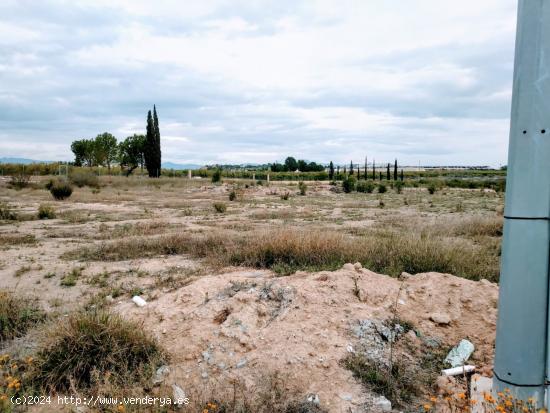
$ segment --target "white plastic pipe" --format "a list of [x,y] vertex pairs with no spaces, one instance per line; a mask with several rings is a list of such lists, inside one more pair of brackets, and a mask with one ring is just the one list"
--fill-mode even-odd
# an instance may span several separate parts
[[449,376],[455,376],[462,375],[474,372],[476,368],[475,366],[471,365],[466,365],[464,366],[456,367],[448,369],[442,370],[442,375]]

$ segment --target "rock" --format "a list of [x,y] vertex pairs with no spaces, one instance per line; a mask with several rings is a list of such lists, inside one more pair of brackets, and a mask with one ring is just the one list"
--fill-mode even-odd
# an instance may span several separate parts
[[142,307],[146,305],[147,303],[144,299],[137,295],[135,296],[133,296],[132,300],[138,307]]
[[342,400],[346,401],[350,401],[350,403],[353,399],[353,396],[350,394],[345,393],[347,394],[340,394],[339,396]]
[[156,385],[161,384],[164,380],[166,376],[170,373],[170,369],[168,366],[164,365],[157,369],[155,375],[153,379],[153,384]]
[[176,384],[172,384],[173,394],[173,398],[176,403],[178,407],[181,407],[184,403],[185,405],[184,400],[186,399],[186,395],[183,389]]
[[320,399],[318,395],[319,394],[315,394],[311,393],[313,394],[308,394],[306,399],[307,401],[308,402],[316,405],[320,405]]
[[360,272],[360,271],[362,268],[362,264],[360,262],[356,262],[353,266],[354,266],[354,269],[359,272]]
[[390,401],[385,397],[384,396],[380,396],[375,399],[373,405],[377,408],[384,412],[390,412],[392,409],[392,405]]
[[201,374],[201,376],[203,379],[207,379],[208,377],[208,373],[205,371],[204,370]]
[[402,272],[400,276],[400,278],[405,279],[407,279],[411,277],[412,275],[410,273],[406,272]]
[[347,263],[343,265],[343,269],[346,270],[351,271],[355,271],[355,269],[354,265],[350,263]]
[[442,313],[434,313],[429,316],[430,320],[437,324],[442,325],[449,325],[451,322],[450,316],[446,314]]
[[107,295],[105,298],[106,301],[110,303],[114,302],[114,298],[110,295]]
[[244,358],[242,359],[236,364],[236,368],[241,368],[245,366],[246,366],[247,362],[247,360],[248,359]]
[[464,365],[474,351],[475,349],[474,344],[464,338],[459,344],[450,351],[444,361],[449,364],[453,367],[458,367]]
[[419,340],[414,330],[409,330],[406,334],[407,337],[411,342],[416,343],[419,341]]

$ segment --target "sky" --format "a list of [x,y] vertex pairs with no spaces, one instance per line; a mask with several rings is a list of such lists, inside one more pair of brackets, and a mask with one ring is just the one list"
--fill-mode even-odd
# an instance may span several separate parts
[[511,99],[517,0],[464,0],[457,2],[434,0],[161,0],[1,0],[0,5],[0,157],[21,157],[44,160],[72,160],[70,144],[74,139],[91,138],[108,130],[120,140],[135,133],[145,133],[147,111],[156,103],[159,116],[163,161],[182,163],[264,163],[284,160],[289,155],[311,161],[345,163],[376,159],[377,163],[397,160],[404,165],[506,165]]

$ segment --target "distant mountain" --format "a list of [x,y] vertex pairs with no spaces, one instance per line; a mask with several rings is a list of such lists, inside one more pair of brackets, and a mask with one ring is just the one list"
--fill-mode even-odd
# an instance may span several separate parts
[[13,157],[3,157],[1,158],[0,159],[0,163],[24,164],[43,163],[54,163],[55,161],[34,160],[32,159]]
[[188,169],[199,169],[204,165],[192,164],[181,164],[170,162],[162,162],[162,168],[167,169],[181,170]]

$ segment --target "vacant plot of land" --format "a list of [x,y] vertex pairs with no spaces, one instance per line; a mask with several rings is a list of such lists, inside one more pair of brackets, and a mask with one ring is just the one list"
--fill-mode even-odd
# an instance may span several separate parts
[[[26,348],[29,354],[16,354],[12,357],[27,356],[41,346],[41,329],[65,315],[99,310],[128,313],[136,324],[143,323],[152,332],[166,363],[174,359],[170,378],[191,390],[213,381],[229,380],[229,367],[244,388],[250,388],[251,359],[255,366],[268,365],[270,369],[291,371],[303,391],[314,391],[339,401],[321,400],[321,408],[336,412],[369,400],[346,366],[346,344],[357,339],[349,330],[359,316],[383,320],[396,319],[396,302],[415,303],[410,309],[405,303],[401,314],[413,322],[419,337],[434,337],[439,353],[471,329],[471,338],[482,350],[477,359],[483,366],[490,366],[492,335],[487,333],[494,321],[497,287],[486,281],[498,282],[503,195],[487,189],[441,188],[431,195],[426,188],[405,187],[400,193],[389,186],[386,193],[341,193],[340,186],[322,182],[309,182],[303,196],[297,183],[257,184],[251,181],[229,181],[216,185],[201,179],[163,178],[158,180],[102,176],[98,186],[75,188],[71,198],[56,202],[39,182],[19,191],[0,185],[2,212],[0,223],[0,289],[33,298],[32,313],[12,314],[3,328],[6,350]],[[479,304],[492,315],[488,325],[462,319],[463,314],[474,314],[474,304],[461,294],[485,287],[487,294],[475,294]],[[430,387],[424,382],[419,388],[389,392],[395,403],[418,405]],[[445,327],[429,322],[430,314],[439,311],[429,294],[446,294],[445,288],[455,291],[439,304],[453,317]],[[107,386],[120,386],[120,380],[109,383],[95,381],[93,367],[86,365],[86,388],[96,394],[108,394]],[[317,372],[312,384],[335,378],[340,385],[336,395],[325,389],[307,387],[307,372]],[[429,272],[448,273],[471,281],[435,276],[404,284],[398,276]],[[414,339],[404,352],[427,364]],[[149,304],[142,309],[130,302],[133,295],[141,295]],[[345,263],[360,263],[364,270],[341,272]],[[139,367],[140,383],[124,383],[126,389],[142,385],[147,370]],[[13,338],[30,341],[27,347],[9,346]],[[222,352],[216,365],[203,352]],[[323,324],[315,313],[330,314],[331,324]],[[65,389],[79,377],[61,376]],[[40,205],[49,205],[48,220],[38,213]],[[289,353],[281,363],[275,362],[279,350]],[[303,400],[293,393],[293,405],[299,410]],[[426,371],[432,375],[440,365],[434,361]],[[364,365],[363,359],[353,358],[353,369]],[[212,319],[202,332],[195,331],[207,318]],[[212,401],[210,394],[199,394],[196,400]],[[262,352],[260,348],[266,336],[271,344]],[[391,275],[395,280],[387,281],[374,273]],[[52,337],[42,338],[52,352]],[[73,316],[63,329],[79,322]],[[185,335],[196,335],[190,340],[186,348]],[[79,360],[71,358],[77,372]],[[35,377],[45,377],[46,373],[34,372]],[[19,326],[14,325],[19,319],[27,321]],[[429,283],[441,283],[437,289]]]

